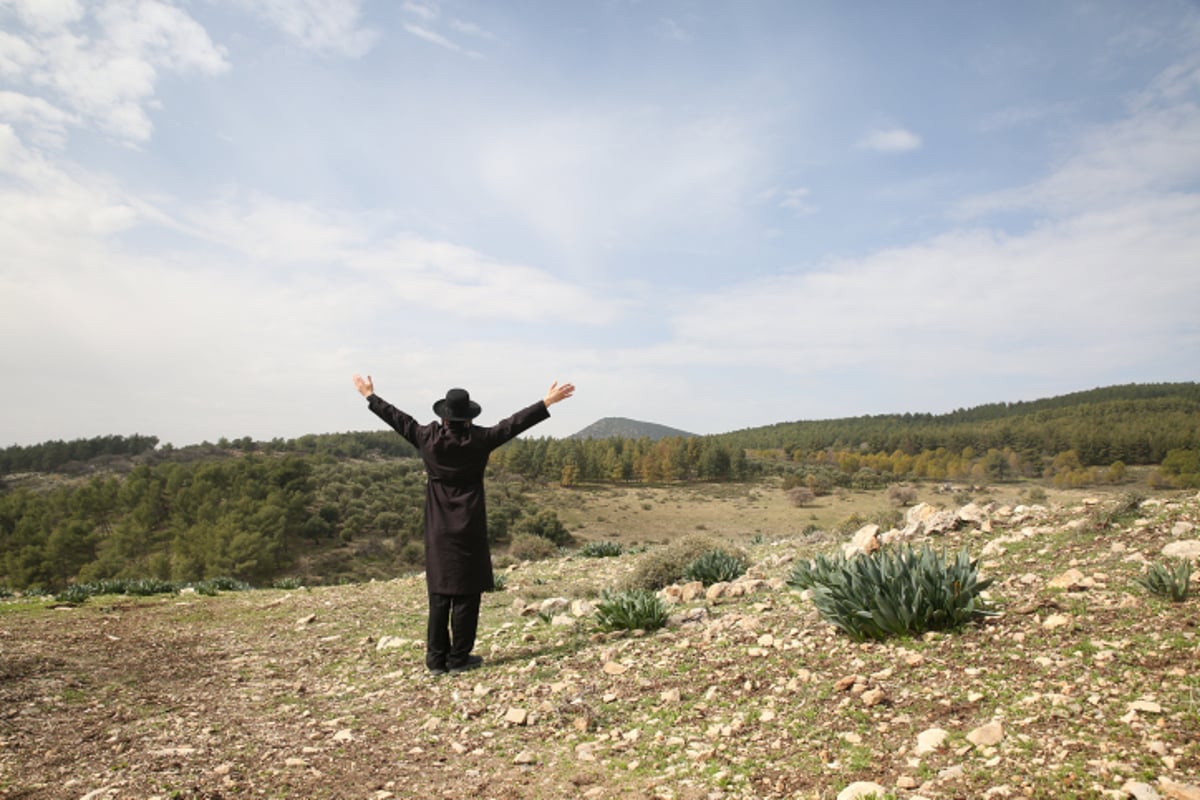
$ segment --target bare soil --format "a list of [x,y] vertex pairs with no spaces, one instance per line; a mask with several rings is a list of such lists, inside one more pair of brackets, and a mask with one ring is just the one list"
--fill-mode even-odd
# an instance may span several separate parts
[[[485,595],[479,648],[486,666],[460,675],[432,677],[423,669],[424,585],[419,576],[352,586],[150,598],[101,597],[71,608],[43,600],[13,600],[0,605],[0,798],[478,798],[832,798],[853,781],[876,781],[895,797],[1120,797],[1127,781],[1146,782],[1166,794],[1172,785],[1200,783],[1200,649],[1197,598],[1177,605],[1149,596],[1131,578],[1174,537],[1178,522],[1200,523],[1200,501],[1170,498],[1144,507],[1138,520],[1096,532],[1079,525],[1090,507],[1074,504],[981,530],[950,533],[940,543],[978,555],[987,542],[1007,538],[982,561],[1000,617],[956,633],[878,643],[854,643],[822,621],[805,598],[778,584],[815,545],[788,523],[744,522],[759,502],[742,494],[644,499],[630,517],[690,506],[710,532],[740,529],[759,576],[777,584],[744,596],[695,601],[682,608],[696,618],[647,636],[600,634],[587,616],[570,626],[518,611],[545,597],[593,598],[633,569],[636,553],[606,560],[573,556],[514,567],[502,592]],[[1070,568],[1081,570],[1089,586],[1059,591],[1046,584]],[[976,745],[969,734],[992,721],[1003,727],[1000,742]],[[918,750],[918,735],[931,729],[946,730],[945,744],[929,753]],[[636,535],[644,543],[666,534]]]

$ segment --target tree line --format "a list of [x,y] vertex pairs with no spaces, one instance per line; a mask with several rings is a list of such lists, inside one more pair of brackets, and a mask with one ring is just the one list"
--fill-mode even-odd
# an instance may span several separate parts
[[[178,582],[196,582],[225,576],[264,586],[281,576],[301,573],[309,582],[325,582],[394,576],[408,570],[419,570],[423,560],[424,467],[418,459],[337,460],[313,455],[253,453],[200,460],[137,464],[125,476],[110,473],[35,487],[23,486],[0,491],[0,587],[60,589],[72,583],[93,583],[104,580],[153,578]],[[489,488],[489,537],[496,542],[522,530],[540,534],[559,529],[527,500],[520,480],[491,478]]]

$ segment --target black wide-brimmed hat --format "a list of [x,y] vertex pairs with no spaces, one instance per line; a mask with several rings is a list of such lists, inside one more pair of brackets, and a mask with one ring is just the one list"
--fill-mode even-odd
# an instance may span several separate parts
[[468,391],[460,388],[453,388],[447,391],[445,398],[434,403],[433,408],[434,413],[441,419],[453,421],[467,421],[473,419],[481,413],[481,406],[470,399]]

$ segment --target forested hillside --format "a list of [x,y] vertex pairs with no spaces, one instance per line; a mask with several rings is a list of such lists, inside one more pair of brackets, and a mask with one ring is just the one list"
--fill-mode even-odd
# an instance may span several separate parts
[[[390,576],[422,562],[421,522],[424,470],[412,447],[391,431],[307,435],[297,439],[256,442],[247,437],[180,448],[158,445],[155,436],[118,436],[8,448],[0,453],[0,588],[61,587],[72,582],[141,577],[193,581],[228,575],[261,585],[287,574],[324,582]],[[784,490],[819,495],[838,489],[869,489],[909,480],[991,482],[1036,479],[1064,487],[1125,483],[1132,465],[1158,465],[1149,482],[1162,488],[1200,487],[1200,385],[1188,383],[1113,387],[1028,403],[996,404],[939,415],[888,415],[781,424],[720,435],[589,439],[519,438],[494,452],[489,473],[489,536],[501,542],[514,530],[562,541],[562,526],[525,501],[523,481],[549,482],[570,488],[586,482],[655,483],[740,480],[774,473]]]

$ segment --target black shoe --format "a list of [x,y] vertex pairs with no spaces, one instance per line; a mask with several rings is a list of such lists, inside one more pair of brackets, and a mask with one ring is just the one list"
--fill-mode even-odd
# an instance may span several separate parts
[[444,667],[438,666],[433,667],[429,667],[428,670],[430,674],[434,676],[438,676],[447,674],[448,670]]
[[471,655],[467,657],[466,661],[459,664],[450,665],[448,671],[451,675],[479,668],[483,665],[483,661],[482,657],[475,655]]

